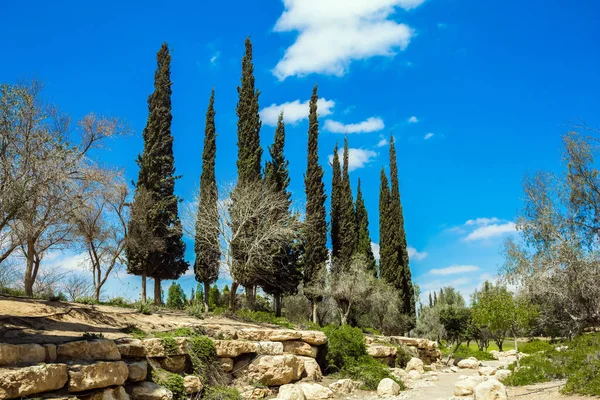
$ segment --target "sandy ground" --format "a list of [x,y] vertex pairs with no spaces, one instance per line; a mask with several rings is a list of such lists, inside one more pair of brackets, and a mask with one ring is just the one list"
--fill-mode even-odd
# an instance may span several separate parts
[[[163,331],[184,327],[191,327],[216,325],[234,329],[245,327],[257,326],[225,318],[211,317],[203,320],[189,316],[184,313],[169,311],[159,311],[149,315],[142,315],[131,309],[106,306],[93,306],[62,302],[53,302],[0,296],[0,342],[15,343],[54,343],[73,340],[81,337],[84,332],[101,334],[105,337],[113,339],[130,336],[123,332],[124,328],[134,326],[146,332]],[[437,380],[419,380],[413,389],[406,390],[396,397],[387,400],[446,400],[453,397],[454,386],[460,375],[476,375],[478,371],[468,370],[461,370],[455,373],[446,368],[437,374]],[[589,400],[590,397],[574,395],[566,396],[558,393],[563,382],[551,382],[516,388],[508,387],[509,399],[530,400]],[[359,391],[344,398],[351,400],[365,399],[372,400],[379,399],[373,392]],[[505,365],[512,360],[484,362],[488,365],[499,366]],[[323,384],[332,383],[330,379],[326,377]]]

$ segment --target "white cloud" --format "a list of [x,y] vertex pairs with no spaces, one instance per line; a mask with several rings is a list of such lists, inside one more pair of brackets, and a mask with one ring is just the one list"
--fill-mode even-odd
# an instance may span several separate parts
[[381,138],[377,144],[376,147],[384,147],[388,145],[389,143],[386,138]]
[[374,132],[382,130],[385,126],[383,120],[378,117],[371,117],[366,120],[358,123],[350,124],[344,124],[340,122],[329,119],[325,121],[324,129],[330,132],[337,133],[363,133]]
[[59,268],[67,270],[78,271],[84,270],[89,267],[89,259],[86,253],[77,253],[58,251],[54,251],[45,255],[41,263],[44,268],[59,269]]
[[469,265],[454,265],[439,269],[433,269],[428,272],[432,275],[440,275],[444,276],[458,274],[473,272],[480,270],[479,266]]
[[[309,109],[309,100],[302,102],[298,99],[293,101],[280,104],[273,104],[260,110],[260,115],[264,124],[271,126],[276,126],[280,112],[283,110],[284,114],[284,120],[286,123],[295,124],[304,119],[308,119]],[[335,105],[335,101],[323,98],[319,98],[317,102],[318,112],[319,116],[326,116],[332,114]]]
[[415,116],[411,116],[408,120],[409,123],[418,123],[419,121],[417,117]]
[[407,248],[408,254],[410,259],[414,259],[415,260],[420,261],[426,258],[428,254],[427,252],[421,252],[417,251],[414,247],[409,247]]
[[432,133],[428,133],[424,136],[424,140],[428,140],[432,138],[435,135]]
[[474,225],[482,225],[484,226],[499,222],[501,221],[497,218],[496,217],[488,218],[484,218],[479,218],[467,220],[464,224],[469,226]]
[[220,56],[220,51],[216,51],[212,57],[210,59],[210,63],[214,65],[215,65]]
[[283,57],[274,68],[273,73],[278,79],[283,80],[291,76],[305,76],[312,73],[341,76],[346,73],[352,61],[368,59],[374,56],[392,57],[400,50],[405,50],[415,31],[405,24],[398,23],[390,18],[398,8],[409,10],[422,4],[424,0],[283,0],[285,9],[273,29],[277,32],[299,32],[296,41],[287,48]]
[[471,241],[482,240],[491,238],[503,235],[508,233],[512,233],[516,231],[516,227],[515,223],[511,222],[500,224],[493,224],[480,227],[476,229],[467,235],[464,239],[466,241]]
[[371,242],[371,248],[373,253],[376,260],[379,261],[380,257],[380,245],[377,243]]
[[[348,156],[349,162],[348,168],[350,172],[351,171],[364,167],[374,159],[377,155],[377,153],[371,150],[367,150],[360,148],[349,148],[349,152]],[[333,153],[328,158],[330,165],[333,161]],[[340,155],[340,161],[343,167],[343,159]]]

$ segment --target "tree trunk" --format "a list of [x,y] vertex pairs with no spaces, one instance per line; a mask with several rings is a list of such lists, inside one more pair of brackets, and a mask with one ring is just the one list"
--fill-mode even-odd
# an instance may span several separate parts
[[317,304],[318,303],[314,300],[313,300],[311,301],[312,305],[312,321],[314,324],[318,324]]
[[100,293],[101,287],[97,285],[94,289],[94,294],[96,303],[99,303],[100,301]]
[[24,287],[25,293],[27,297],[33,297],[33,285],[35,280],[34,275],[35,277],[34,268],[34,259],[33,244],[28,241],[27,245],[26,264],[26,268],[24,278]]
[[229,303],[229,311],[233,312],[234,310],[235,312],[236,295],[238,287],[239,287],[239,283],[234,281],[232,284],[231,289]]
[[145,270],[142,274],[142,278],[141,295],[141,301],[144,305],[147,301],[146,280],[146,273]]
[[275,316],[277,317],[281,317],[281,311],[282,307],[281,300],[281,294],[275,294],[274,298],[275,304]]
[[501,340],[496,340],[496,343],[498,347],[500,352],[504,351],[503,350],[503,341]]
[[204,293],[203,300],[205,313],[208,314],[209,310],[209,299],[210,283],[207,281],[205,281],[204,284]]
[[160,306],[162,302],[161,300],[162,295],[161,286],[161,280],[158,278],[154,278],[154,301],[155,305]]
[[244,287],[245,291],[245,295],[246,303],[247,308],[254,311],[256,307],[256,286],[254,285],[249,285]]

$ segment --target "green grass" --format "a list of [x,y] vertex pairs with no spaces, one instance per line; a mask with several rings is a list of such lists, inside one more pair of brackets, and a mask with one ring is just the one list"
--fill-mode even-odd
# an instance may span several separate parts
[[286,328],[293,329],[294,325],[285,318],[283,317],[275,317],[274,313],[262,311],[253,311],[245,309],[241,309],[236,312],[235,315],[236,316],[243,321],[247,322],[262,323],[268,323]]

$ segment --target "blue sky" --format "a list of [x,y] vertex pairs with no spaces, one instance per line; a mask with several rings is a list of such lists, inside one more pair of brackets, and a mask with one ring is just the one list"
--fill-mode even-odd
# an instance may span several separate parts
[[[35,78],[45,82],[45,96],[76,119],[91,111],[122,118],[133,128],[134,134],[111,144],[111,150],[100,154],[103,162],[123,168],[129,180],[137,177],[135,158],[142,148],[141,132],[147,119],[146,99],[152,90],[156,51],[165,40],[172,48],[173,124],[177,173],[183,175],[175,190],[187,202],[199,180],[205,112],[212,86],[216,89],[217,177],[221,183],[235,179],[236,139],[235,107],[245,36],[252,36],[256,78],[263,113],[262,144],[266,148],[274,136],[273,117],[283,105],[287,119],[287,147],[294,198],[302,202],[307,134],[306,107],[314,83],[319,84],[321,122],[320,157],[325,166],[336,141],[343,141],[343,132],[349,132],[353,189],[360,177],[369,213],[372,241],[378,242],[378,215],[379,170],[388,164],[385,141],[392,132],[396,137],[401,188],[413,276],[425,293],[442,285],[455,285],[467,296],[483,279],[494,276],[502,261],[499,244],[514,231],[513,221],[521,205],[521,177],[528,171],[560,167],[560,136],[576,118],[597,126],[600,122],[600,28],[595,17],[600,13],[600,4],[591,0],[573,1],[543,0],[493,2],[469,0],[267,0],[258,2],[58,1],[5,2],[2,8],[0,74],[3,83]],[[140,281],[122,272],[108,283],[105,294],[136,298]],[[78,268],[76,254],[50,254],[45,265]],[[180,279],[187,291],[195,281],[190,274]],[[193,261],[192,243],[188,243],[188,260]],[[330,168],[326,166],[326,184],[331,184]]]

